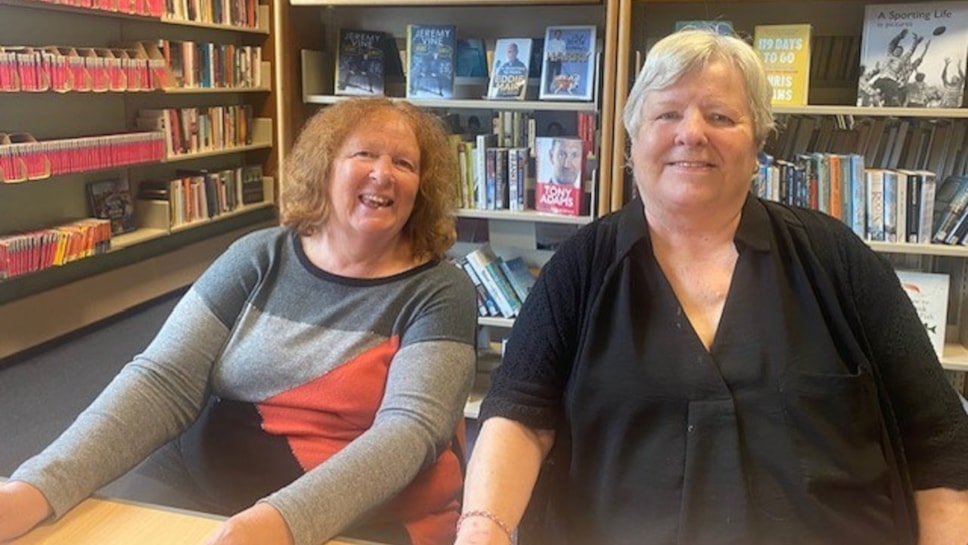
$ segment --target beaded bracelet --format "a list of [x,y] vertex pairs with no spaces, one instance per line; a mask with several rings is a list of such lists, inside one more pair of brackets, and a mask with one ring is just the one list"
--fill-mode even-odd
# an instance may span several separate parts
[[461,514],[457,522],[457,532],[459,532],[462,524],[466,519],[474,517],[483,517],[488,519],[495,523],[505,534],[509,540],[509,543],[514,543],[513,534],[509,526],[493,513],[485,510],[471,510]]

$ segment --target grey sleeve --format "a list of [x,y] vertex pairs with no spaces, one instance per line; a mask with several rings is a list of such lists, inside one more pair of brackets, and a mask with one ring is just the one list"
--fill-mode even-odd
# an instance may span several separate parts
[[473,381],[475,351],[472,345],[450,341],[427,341],[402,348],[392,362],[385,396],[372,427],[332,458],[266,499],[284,515],[297,545],[315,545],[329,539],[350,525],[363,514],[389,500],[409,484],[420,470],[432,464],[438,454],[438,447],[453,436]]
[[203,405],[207,393],[209,371],[229,332],[193,288],[183,297],[147,349],[126,366],[88,408],[84,410],[65,432],[39,454],[29,459],[14,472],[10,479],[27,482],[39,488],[53,507],[55,517],[59,517],[99,488],[126,472],[167,441],[176,436],[194,420]]

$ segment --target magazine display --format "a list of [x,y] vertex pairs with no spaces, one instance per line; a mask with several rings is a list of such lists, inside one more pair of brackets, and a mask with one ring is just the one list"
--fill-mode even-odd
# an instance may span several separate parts
[[922,3],[874,4],[866,6],[861,49],[857,105],[873,107],[902,107],[961,108],[964,93],[966,53],[968,53],[968,2],[924,2]]

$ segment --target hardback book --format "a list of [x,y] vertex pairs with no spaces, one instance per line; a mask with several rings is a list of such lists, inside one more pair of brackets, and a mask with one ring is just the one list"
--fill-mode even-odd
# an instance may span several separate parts
[[97,218],[109,220],[111,225],[111,234],[116,235],[134,230],[137,226],[135,221],[133,200],[127,178],[116,178],[108,180],[96,181],[87,183],[86,188],[91,215]]
[[767,74],[773,90],[772,105],[802,106],[807,104],[810,70],[811,40],[812,26],[808,24],[791,24],[787,25],[756,25],[754,29],[754,47],[763,60]]
[[945,331],[947,320],[948,296],[950,281],[949,275],[945,274],[917,272],[913,271],[895,270],[903,288],[910,298],[939,358],[942,356],[945,338]]
[[535,209],[538,211],[564,215],[580,215],[582,209],[583,189],[583,141],[576,137],[536,137],[535,142]]
[[477,38],[457,38],[456,43],[456,61],[455,76],[459,77],[482,78],[488,77],[488,70],[487,51],[483,39]]
[[592,25],[547,26],[544,42],[544,52],[539,99],[544,100],[591,100],[595,81],[596,57],[596,27]]
[[378,31],[340,29],[338,42],[335,81],[335,95],[356,95],[371,96],[384,94],[385,39],[387,39],[385,33]]
[[966,55],[968,51],[968,2],[909,2],[890,4],[870,4],[866,6],[861,45],[857,105],[875,107],[930,107],[957,108],[961,106],[964,92]]
[[454,89],[454,70],[456,62],[456,27],[452,25],[411,24],[407,26],[407,98],[452,98]]
[[524,100],[527,94],[529,70],[531,60],[532,40],[528,38],[501,38],[496,40],[495,46],[494,63],[489,82],[487,99],[509,99]]

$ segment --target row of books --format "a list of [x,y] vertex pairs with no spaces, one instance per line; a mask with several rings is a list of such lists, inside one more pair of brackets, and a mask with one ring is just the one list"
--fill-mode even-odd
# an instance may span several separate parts
[[165,181],[144,181],[140,183],[137,198],[142,201],[165,202],[168,214],[168,226],[173,227],[215,218],[221,215],[235,210],[242,206],[263,202],[264,198],[262,165],[249,165],[241,167],[216,170],[178,170],[178,178]]
[[39,47],[1,46],[0,51],[0,91],[8,92],[31,91],[81,92],[130,91],[149,91],[164,88],[165,62],[163,58],[150,59],[135,48],[101,48],[53,46]]
[[753,191],[760,197],[798,206],[817,209],[845,222],[859,236],[870,241],[952,244],[968,245],[968,176],[954,176],[938,179],[932,171],[917,170],[865,168],[863,157],[856,154],[809,154],[798,157],[794,162],[779,160],[763,164],[753,184]]
[[140,15],[152,17],[161,17],[165,10],[165,0],[28,0],[42,3],[60,5],[78,8],[122,13],[134,15]]
[[[406,98],[453,98],[455,94],[455,78],[458,73],[477,74],[489,79],[486,98],[501,100],[523,100],[529,96],[532,74],[539,73],[537,98],[544,100],[564,100],[587,101],[592,99],[596,78],[596,27],[592,25],[560,25],[547,27],[544,37],[499,38],[494,42],[493,67],[481,40],[474,38],[458,38],[456,25],[411,24],[406,27],[405,56],[399,63],[400,56],[395,39],[385,32],[356,29],[341,29],[335,66],[336,95],[382,95],[387,93],[387,80],[397,77],[406,78]],[[533,68],[532,63],[540,63],[540,71]]]
[[[529,209],[568,215],[579,215],[583,211],[584,185],[589,173],[589,157],[594,157],[597,144],[597,129],[594,113],[496,111],[485,115],[491,115],[491,133],[465,133],[459,116],[449,116],[448,121],[458,133],[451,137],[459,165],[458,189],[462,208],[470,209],[519,211]],[[556,180],[557,191],[537,184],[536,179],[544,183]],[[564,134],[579,134],[579,136],[538,136]],[[553,149],[557,156],[552,157]]]
[[258,0],[28,0],[43,3],[68,6],[70,7],[153,17],[176,21],[187,21],[220,24],[250,28],[259,28]]
[[162,39],[153,44],[145,44],[149,57],[156,58],[161,56],[167,68],[166,86],[176,88],[218,88],[235,87],[258,88],[263,85],[261,72],[262,48],[257,46],[226,44],[203,43]]
[[853,153],[863,155],[867,166],[881,168],[927,169],[937,173],[939,177],[965,174],[968,167],[968,149],[966,145],[967,119],[926,119],[878,117],[855,119],[851,116],[829,116],[791,115],[780,117],[780,127],[775,140],[768,142],[766,149],[772,155],[789,160],[808,152]]
[[58,140],[36,141],[24,132],[10,135],[0,134],[0,145],[0,181],[6,183],[40,179],[56,175],[112,168],[134,164],[161,161],[165,156],[165,136],[157,132],[133,132],[129,133]]
[[258,0],[163,0],[163,15],[166,19],[179,21],[189,21],[236,26],[247,28],[258,28],[260,24]]
[[110,222],[104,219],[84,218],[47,228],[0,236],[0,279],[10,278],[49,268],[94,255],[105,253],[110,249]]
[[136,120],[136,126],[140,129],[160,131],[169,157],[206,151],[224,149],[252,144],[253,109],[249,104],[199,107],[154,109],[141,109]]
[[516,316],[535,282],[536,275],[520,257],[505,260],[496,254],[487,243],[454,260],[455,265],[463,269],[477,289],[479,316],[486,316],[511,318]]

